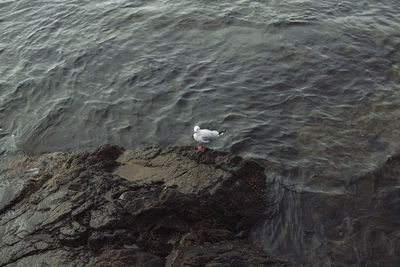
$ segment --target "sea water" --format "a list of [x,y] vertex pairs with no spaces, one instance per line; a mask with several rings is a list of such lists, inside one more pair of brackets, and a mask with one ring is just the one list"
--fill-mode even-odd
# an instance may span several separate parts
[[[303,262],[358,264],[365,263],[363,252],[349,240],[343,256],[329,231],[340,232],[330,224],[333,220],[352,221],[343,214],[325,213],[316,209],[315,220],[310,220],[307,210],[316,205],[325,210],[340,209],[341,205],[326,199],[347,199],[352,193],[351,181],[377,169],[391,156],[399,153],[400,114],[400,3],[395,0],[329,1],[321,0],[212,1],[208,0],[98,1],[34,1],[28,0],[14,1],[0,0],[0,152],[3,157],[22,151],[29,154],[57,151],[83,151],[107,143],[133,148],[158,145],[194,145],[191,135],[194,125],[217,130],[226,128],[228,132],[210,147],[255,159],[266,166],[276,214],[254,229],[253,239],[273,254],[285,256]],[[394,194],[391,199],[398,202],[399,194]],[[397,240],[388,249],[396,249]],[[370,227],[380,227],[379,220]],[[372,241],[365,238],[365,247]]]

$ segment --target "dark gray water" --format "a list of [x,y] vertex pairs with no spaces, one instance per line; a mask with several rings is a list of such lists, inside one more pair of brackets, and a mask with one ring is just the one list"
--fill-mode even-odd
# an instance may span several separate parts
[[[183,145],[192,143],[191,135],[194,125],[216,129],[228,128],[228,133],[212,147],[264,161],[269,170],[269,176],[280,202],[280,215],[259,230],[256,239],[274,254],[289,256],[300,261],[333,264],[363,264],[363,254],[356,249],[351,250],[350,260],[333,254],[330,239],[311,234],[307,241],[287,228],[296,228],[304,234],[304,221],[295,219],[313,202],[334,196],[350,196],[349,181],[381,166],[390,156],[400,152],[400,4],[397,0],[377,1],[315,1],[286,0],[280,1],[173,1],[100,1],[10,1],[0,0],[0,152],[5,156],[16,151],[35,153],[54,151],[81,151],[106,143],[118,144],[128,148],[156,145]],[[392,198],[398,201],[399,193]]]

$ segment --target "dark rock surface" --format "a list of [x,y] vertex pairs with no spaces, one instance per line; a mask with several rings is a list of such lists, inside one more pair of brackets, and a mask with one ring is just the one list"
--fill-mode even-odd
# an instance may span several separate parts
[[0,166],[0,266],[163,266],[233,266],[286,265],[281,261],[274,259],[247,241],[248,232],[266,209],[266,179],[263,168],[253,162],[225,153],[209,150],[202,154],[191,147],[153,148],[128,152],[118,146],[104,146],[92,152],[75,154],[61,153],[45,154],[39,157],[17,156],[4,159]]
[[214,243],[208,243],[201,245],[186,246],[181,249],[175,250],[168,256],[166,266],[224,266],[228,267],[233,266],[237,267],[246,266],[289,266],[289,264],[266,255],[262,250],[263,249],[254,246],[245,241],[239,240],[235,241],[226,241]]

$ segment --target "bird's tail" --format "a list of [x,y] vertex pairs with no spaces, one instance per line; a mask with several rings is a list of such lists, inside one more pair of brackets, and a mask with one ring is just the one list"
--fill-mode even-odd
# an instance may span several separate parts
[[218,133],[220,136],[224,134],[225,133],[227,129],[223,129],[222,131],[218,132]]

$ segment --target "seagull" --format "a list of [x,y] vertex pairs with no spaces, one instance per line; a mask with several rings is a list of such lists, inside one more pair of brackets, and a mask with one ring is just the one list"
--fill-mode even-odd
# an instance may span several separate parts
[[219,132],[214,130],[202,129],[201,130],[199,126],[195,126],[194,128],[194,132],[193,137],[197,142],[200,142],[200,146],[198,146],[198,150],[202,152],[206,151],[204,145],[216,139],[220,136],[224,134],[226,131],[226,129],[223,130]]

